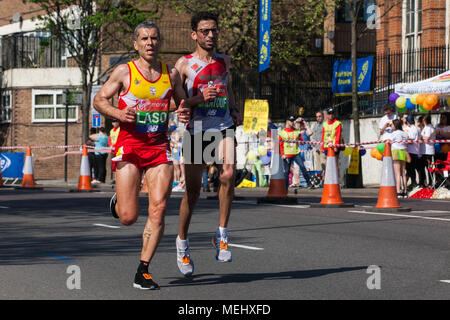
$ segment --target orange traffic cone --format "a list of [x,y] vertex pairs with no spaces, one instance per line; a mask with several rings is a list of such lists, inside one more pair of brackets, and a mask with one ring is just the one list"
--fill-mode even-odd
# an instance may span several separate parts
[[257,203],[265,203],[288,204],[297,204],[297,198],[293,197],[288,197],[285,182],[284,168],[284,164],[283,160],[279,151],[278,133],[276,130],[272,130],[272,138],[274,149],[272,153],[270,168],[271,175],[269,185],[269,189],[266,197],[260,198],[257,199]]
[[337,159],[333,148],[328,148],[327,159],[322,197],[320,204],[311,204],[311,207],[323,207],[327,208],[346,207],[354,207],[353,204],[344,203],[342,199],[340,190],[338,170],[337,163]]
[[80,173],[78,187],[78,191],[92,191],[91,178],[91,171],[89,165],[88,154],[87,150],[86,145],[83,145],[82,157],[81,158]]
[[383,155],[382,170],[382,174],[379,192],[378,200],[376,206],[373,208],[366,209],[367,211],[378,212],[408,212],[412,210],[409,208],[402,208],[399,203],[397,196],[396,187],[396,182],[395,177],[390,143],[385,143],[385,149]]
[[22,188],[35,188],[36,186],[34,178],[33,159],[32,160],[31,147],[29,146],[28,145],[23,170]]

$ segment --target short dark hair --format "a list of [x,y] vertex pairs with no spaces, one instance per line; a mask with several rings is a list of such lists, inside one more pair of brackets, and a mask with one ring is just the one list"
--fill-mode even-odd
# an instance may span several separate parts
[[383,106],[382,111],[384,112],[388,110],[394,111],[394,109],[392,105],[388,103],[387,103]]
[[428,125],[429,124],[431,124],[431,116],[428,114],[424,116],[423,121],[424,123]]
[[398,130],[402,130],[402,124],[401,120],[397,119],[394,119],[392,122],[394,126],[395,129]]
[[138,40],[139,34],[139,29],[143,28],[147,28],[150,29],[154,28],[156,29],[158,34],[158,38],[161,38],[160,30],[156,23],[149,21],[146,21],[139,23],[134,30],[134,40]]
[[194,14],[191,19],[191,27],[193,31],[197,31],[198,24],[200,21],[209,20],[214,20],[218,26],[218,15],[212,12],[208,11],[202,11]]

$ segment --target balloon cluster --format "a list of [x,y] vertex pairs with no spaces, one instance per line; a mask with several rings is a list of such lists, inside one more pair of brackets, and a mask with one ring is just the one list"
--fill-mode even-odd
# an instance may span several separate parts
[[[427,113],[432,110],[436,110],[439,109],[440,105],[438,96],[435,94],[414,94],[409,98],[403,97],[396,93],[391,93],[389,96],[389,101],[394,104],[395,104],[399,113],[403,113],[409,110],[413,110],[418,104],[419,111],[423,113]],[[448,104],[450,101],[450,96],[447,100]]]
[[250,150],[248,151],[246,156],[248,161],[253,162],[257,159],[258,155],[261,157],[267,157],[268,153],[268,151],[266,147],[262,145],[257,148],[257,152],[256,150]]

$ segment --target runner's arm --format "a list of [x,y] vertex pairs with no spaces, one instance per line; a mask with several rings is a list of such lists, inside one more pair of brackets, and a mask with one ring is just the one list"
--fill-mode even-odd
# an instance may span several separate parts
[[125,88],[127,88],[129,84],[125,85],[124,79],[129,79],[129,69],[127,65],[123,64],[115,69],[107,81],[100,90],[94,98],[93,103],[94,108],[104,116],[117,119],[123,122],[135,122],[135,105],[128,106],[124,109],[120,110],[111,104],[110,99],[112,98]]
[[[201,92],[197,95],[190,98],[186,97],[185,102],[186,106],[191,108],[206,101],[214,99],[217,95],[218,88],[211,88],[207,87]],[[183,84],[185,83],[188,73],[187,69],[188,67],[187,61],[185,57],[181,57],[175,64],[175,69],[178,71],[180,80],[180,85],[184,93]]]

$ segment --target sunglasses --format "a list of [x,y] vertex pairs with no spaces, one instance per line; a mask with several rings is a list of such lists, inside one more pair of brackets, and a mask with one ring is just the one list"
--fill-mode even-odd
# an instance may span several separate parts
[[207,36],[211,32],[215,35],[217,35],[219,33],[219,29],[215,28],[211,28],[213,29],[198,29],[197,32],[199,32],[203,34],[203,36]]

